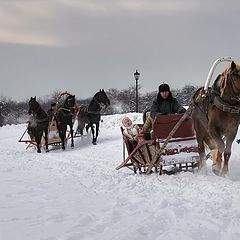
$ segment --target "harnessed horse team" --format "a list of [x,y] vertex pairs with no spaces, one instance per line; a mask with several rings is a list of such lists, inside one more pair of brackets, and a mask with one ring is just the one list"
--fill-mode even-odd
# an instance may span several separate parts
[[[61,140],[62,150],[66,149],[65,148],[67,125],[70,129],[71,141],[71,147],[74,147],[73,118],[74,114],[77,112],[78,116],[78,128],[82,129],[78,129],[82,134],[83,128],[86,123],[91,128],[93,137],[92,143],[96,145],[98,135],[101,113],[100,113],[102,104],[106,107],[110,105],[110,102],[104,90],[102,89],[94,95],[94,96],[88,107],[80,107],[79,111],[76,110],[76,106],[75,95],[71,95],[67,96],[65,100],[61,106],[59,106],[56,112],[53,116],[56,122],[59,135]],[[48,151],[48,134],[50,118],[40,105],[36,100],[36,97],[31,97],[29,101],[29,115],[32,115],[29,121],[27,130],[32,140],[34,137],[37,147],[37,152],[41,153],[41,140],[44,132],[45,144],[47,153]],[[94,124],[96,127],[96,133],[94,128]]]

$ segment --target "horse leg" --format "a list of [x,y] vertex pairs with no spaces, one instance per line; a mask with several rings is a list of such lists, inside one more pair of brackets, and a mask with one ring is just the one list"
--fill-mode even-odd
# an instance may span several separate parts
[[199,120],[199,115],[203,114],[202,113],[198,111],[200,110],[197,108],[196,107],[193,111],[192,117],[193,121],[193,125],[195,130],[197,143],[198,145],[198,151],[200,159],[198,163],[198,168],[204,170],[203,168],[206,164],[206,160],[205,147],[204,143],[207,135],[206,131],[206,127],[205,124],[201,123],[203,122]]
[[87,124],[86,127],[86,131],[88,135],[89,128],[91,127],[91,124]]
[[213,162],[212,167],[212,172],[217,175],[221,174],[220,173],[222,161],[222,154],[217,148],[217,150],[213,152],[212,159]]
[[37,135],[36,133],[35,140],[37,144],[37,152],[40,153],[41,153],[41,140],[43,132],[42,130],[41,133],[40,131]]
[[230,158],[231,154],[231,150],[230,152],[224,152],[224,158],[223,167],[222,167],[219,175],[223,177],[228,173],[228,162]]
[[214,154],[213,153],[213,158],[212,171],[217,175],[221,174],[220,173],[222,162],[222,155],[224,151],[225,147],[225,144],[222,138],[221,134],[219,130],[215,125],[215,123],[212,119],[212,121],[210,121],[208,127],[208,131],[211,132],[211,135],[215,142],[216,148],[216,150]]
[[81,127],[80,126],[77,130],[80,134],[82,137],[83,133],[83,128]]
[[[232,142],[234,141],[236,134],[232,136],[226,136],[226,146],[224,150],[224,160],[222,168],[220,172],[220,176],[224,176],[223,177],[228,173],[228,162],[230,158],[231,154],[231,152]],[[237,133],[237,130],[236,131]]]
[[65,146],[66,136],[67,125],[65,126],[63,126],[62,129],[62,140],[61,138],[62,142],[62,149],[65,150]]
[[[198,133],[196,130],[196,137],[198,145],[198,151],[200,159],[199,164],[198,162],[198,167],[199,169],[203,168],[204,165],[205,167],[205,162],[206,158],[205,151],[204,141],[203,138],[202,131],[198,131]],[[197,122],[195,122],[195,126],[200,126],[196,124],[198,123]]]
[[216,139],[217,147],[217,149],[213,155],[213,159],[212,170],[216,175],[220,175],[220,172],[222,164],[222,155],[224,151],[224,147],[225,145],[222,139],[220,138],[218,139]]
[[70,127],[71,141],[71,146],[73,149],[74,145],[73,132],[73,125],[71,124],[69,125]]
[[96,145],[96,140],[94,128],[93,124],[90,124],[91,129],[93,138],[92,143],[94,145]]
[[96,123],[96,131],[95,140],[95,144],[96,144],[99,131],[99,123],[100,122]]
[[58,130],[59,136],[61,140],[62,145],[62,149],[65,150],[65,141],[64,132],[64,128],[61,124],[61,126],[59,125],[57,126]]
[[63,132],[62,125],[57,122],[57,127],[59,136],[61,140],[62,147],[63,151],[65,149],[63,136]]
[[82,123],[79,119],[78,122],[77,132],[81,134],[79,135],[83,135],[83,131],[85,124],[86,123]]
[[48,145],[48,127],[47,127],[44,132],[45,132],[45,140],[46,152],[49,152]]
[[198,142],[198,150],[200,158],[199,164],[198,166],[200,170],[205,164],[205,161],[206,157],[204,144],[203,140],[199,141]]

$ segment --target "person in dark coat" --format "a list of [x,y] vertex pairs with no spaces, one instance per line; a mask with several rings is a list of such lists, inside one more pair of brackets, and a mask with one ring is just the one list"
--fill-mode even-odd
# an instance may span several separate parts
[[48,115],[51,120],[52,118],[56,112],[58,108],[56,103],[54,102],[55,103],[51,103],[51,107],[47,112]]
[[177,101],[177,99],[172,96],[169,85],[164,83],[159,86],[159,91],[157,97],[153,102],[151,108],[151,114],[154,119],[157,115],[162,115],[179,113],[183,113],[187,110]]
[[159,87],[159,91],[157,95],[157,97],[153,102],[150,110],[150,114],[148,114],[148,116],[143,126],[142,131],[143,135],[146,140],[151,139],[151,135],[152,125],[155,117],[159,115],[163,115],[179,113],[183,113],[187,110],[177,101],[177,99],[173,97],[168,84],[161,84]]

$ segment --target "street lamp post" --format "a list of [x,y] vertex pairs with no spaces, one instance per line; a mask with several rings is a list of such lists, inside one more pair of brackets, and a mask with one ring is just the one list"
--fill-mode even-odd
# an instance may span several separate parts
[[138,112],[138,82],[140,75],[140,74],[136,69],[136,73],[135,71],[134,75],[136,82],[136,112]]

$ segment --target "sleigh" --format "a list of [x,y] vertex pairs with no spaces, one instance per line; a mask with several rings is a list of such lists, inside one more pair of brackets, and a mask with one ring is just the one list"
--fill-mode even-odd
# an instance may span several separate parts
[[[60,146],[61,144],[61,139],[58,132],[57,125],[54,115],[53,116],[49,121],[48,134],[48,145],[56,146]],[[28,132],[28,126],[26,126],[26,129],[18,141],[19,142],[23,142],[27,144],[27,148],[31,147],[34,148],[38,145],[37,144],[34,138]],[[63,92],[58,96],[56,100],[56,104],[59,106],[61,106],[67,97],[72,94],[65,91],[66,92]],[[77,105],[75,111],[76,112],[75,117],[73,120],[73,123],[74,137],[77,137],[77,125],[78,127],[77,121],[77,117],[79,109]],[[68,128],[67,130],[66,136],[66,140],[67,142],[69,138],[70,140],[70,132]],[[41,140],[41,146],[45,147],[45,137],[43,136]]]
[[[198,148],[196,138],[194,133],[191,119],[187,118],[187,114],[175,114],[173,115],[163,115],[158,117],[154,120],[152,138],[151,140],[146,140],[141,137],[138,142],[138,144],[132,151],[131,145],[128,138],[123,135],[124,150],[126,146],[128,156],[125,160],[125,150],[123,153],[124,162],[115,169],[117,170],[126,167],[136,173],[143,173],[148,174],[154,171],[161,175],[162,173],[171,174],[180,171],[195,171],[199,164],[199,159]],[[121,130],[123,134],[123,129],[121,126]]]

